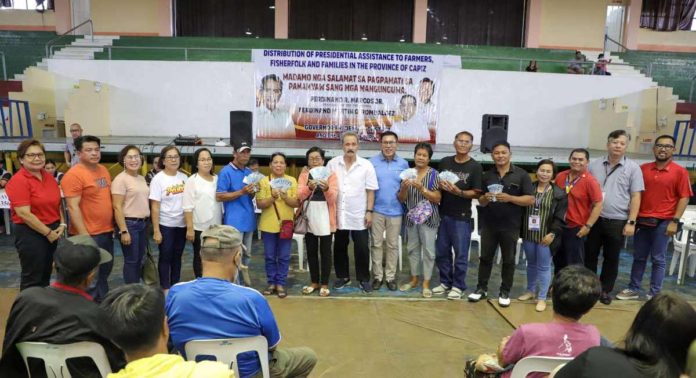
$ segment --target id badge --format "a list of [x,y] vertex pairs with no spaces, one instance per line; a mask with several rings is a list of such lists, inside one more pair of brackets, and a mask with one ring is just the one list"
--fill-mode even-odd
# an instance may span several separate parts
[[531,231],[540,231],[541,224],[540,221],[540,216],[538,215],[530,215],[528,221],[528,229]]

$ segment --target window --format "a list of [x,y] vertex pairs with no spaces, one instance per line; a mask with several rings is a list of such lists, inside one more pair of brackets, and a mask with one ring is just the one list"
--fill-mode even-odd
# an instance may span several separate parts
[[6,9],[29,10],[44,9],[45,4],[45,0],[11,0],[9,6],[5,5],[6,1],[0,1],[0,8]]
[[696,14],[695,12],[694,17],[691,24],[691,29],[689,30],[693,31],[696,31]]

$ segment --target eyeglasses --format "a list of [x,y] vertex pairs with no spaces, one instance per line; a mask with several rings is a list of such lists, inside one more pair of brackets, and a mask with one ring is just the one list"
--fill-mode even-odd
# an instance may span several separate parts
[[26,153],[24,156],[24,157],[30,159],[28,160],[33,160],[37,158],[42,159],[46,158],[44,153]]
[[142,157],[141,155],[126,155],[124,159],[126,160],[133,161],[139,161],[143,158]]
[[214,160],[211,158],[202,158],[198,159],[198,162],[211,162]]
[[661,149],[670,150],[674,148],[674,145],[658,144],[656,144],[655,147],[657,149]]
[[164,156],[165,160],[175,161],[180,159],[180,156],[176,155],[172,155],[174,156]]

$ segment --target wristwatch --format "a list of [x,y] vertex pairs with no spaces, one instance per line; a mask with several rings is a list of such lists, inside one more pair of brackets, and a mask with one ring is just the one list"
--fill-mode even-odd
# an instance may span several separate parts
[[119,235],[122,235],[130,233],[127,231],[129,230],[121,230],[119,233]]
[[588,224],[585,225],[586,228],[591,229],[593,225],[588,223]]
[[627,223],[629,225],[635,225],[636,223],[636,221],[634,220],[628,220]]
[[681,219],[676,217],[674,218],[672,218],[672,222],[677,223],[677,224],[680,223]]

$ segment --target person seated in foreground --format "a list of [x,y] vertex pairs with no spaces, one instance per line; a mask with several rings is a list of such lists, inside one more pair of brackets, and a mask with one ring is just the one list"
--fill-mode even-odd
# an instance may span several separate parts
[[574,59],[570,61],[567,67],[567,73],[572,74],[584,74],[585,72],[583,65],[586,61],[586,56],[579,51],[576,50]]
[[112,339],[125,353],[128,364],[121,370],[108,376],[112,378],[178,377],[185,378],[231,378],[235,375],[225,364],[212,361],[204,361],[197,363],[193,361],[185,361],[181,356],[168,354],[167,343],[169,335],[169,331],[164,312],[164,292],[158,287],[154,287],[137,284],[128,284],[110,292],[100,306],[108,315],[108,325],[112,330],[113,335]]
[[[317,358],[313,350],[307,347],[289,348],[278,348],[280,333],[274,316],[266,299],[256,290],[233,284],[242,256],[242,233],[233,227],[225,225],[214,225],[201,233],[201,256],[203,273],[202,277],[195,280],[174,285],[167,295],[165,307],[173,344],[180,353],[185,354],[185,345],[188,341],[195,340],[253,337],[261,335],[267,339],[269,350],[269,365],[271,377],[307,377],[316,364]],[[238,355],[238,365],[241,377],[253,377],[261,374],[259,359],[254,351]]]
[[696,338],[696,312],[690,304],[674,293],[662,293],[655,296],[644,304],[638,312],[626,335],[623,347],[616,349],[604,347],[591,348],[581,354],[558,371],[554,377],[561,378],[586,377],[659,378],[678,377],[686,371],[687,353],[690,345]]
[[[601,285],[596,275],[582,265],[571,265],[561,270],[554,278],[551,289],[553,303],[553,317],[550,323],[533,323],[523,324],[513,332],[511,336],[503,338],[498,348],[497,356],[483,355],[478,358],[476,364],[476,371],[492,372],[516,363],[520,360],[529,356],[574,357],[591,347],[600,345],[601,336],[597,328],[593,325],[578,322],[597,302],[601,294]],[[508,378],[511,374],[511,370],[506,370],[501,377]],[[543,377],[547,374],[534,373],[528,377]]]
[[[48,287],[31,287],[20,292],[13,305],[8,318],[0,364],[0,377],[27,377],[27,370],[15,344],[23,342],[43,342],[53,344],[68,344],[85,341],[98,343],[104,348],[112,369],[119,369],[126,363],[123,354],[119,348],[110,341],[110,329],[104,325],[106,315],[86,292],[87,287],[93,282],[99,265],[111,261],[113,257],[105,250],[101,249],[89,235],[78,235],[61,242],[54,253],[54,268],[57,280]],[[99,375],[97,368],[91,358],[76,358],[68,360],[67,366],[73,376],[85,377]],[[44,365],[39,361],[30,358],[31,377],[45,377]]]

